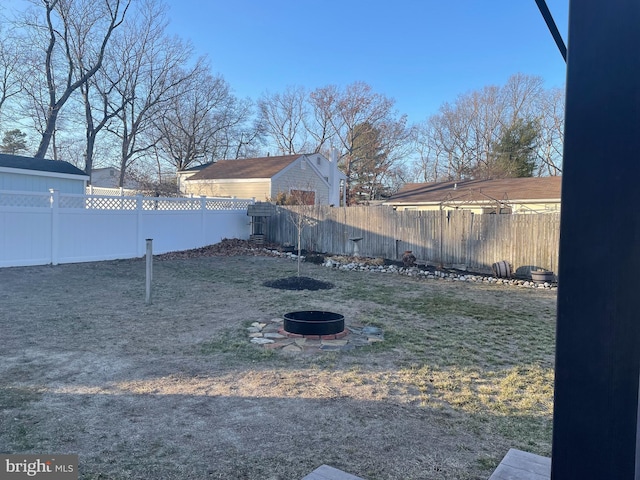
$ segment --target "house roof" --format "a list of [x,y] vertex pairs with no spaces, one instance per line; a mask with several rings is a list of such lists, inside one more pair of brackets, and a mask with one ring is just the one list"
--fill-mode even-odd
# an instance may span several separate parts
[[184,173],[190,173],[199,171],[204,169],[216,162],[207,162],[207,163],[194,166],[181,170],[180,169],[177,173],[179,174]]
[[54,173],[77,175],[87,176],[84,172],[68,162],[62,161],[42,159],[21,156],[9,154],[4,154],[0,153],[0,167],[39,171]]
[[273,156],[257,158],[230,160],[222,160],[214,163],[208,166],[188,179],[191,180],[230,179],[271,178],[303,155],[288,155],[286,156]]
[[433,183],[416,183],[406,184],[395,194],[384,203],[397,205],[404,204],[414,204],[458,202],[507,201],[561,200],[561,177],[555,176],[553,177],[532,177],[453,181]]

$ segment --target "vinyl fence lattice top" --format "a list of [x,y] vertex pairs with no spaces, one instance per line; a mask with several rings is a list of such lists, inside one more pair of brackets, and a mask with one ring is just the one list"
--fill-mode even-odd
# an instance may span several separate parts
[[0,191],[0,206],[9,207],[21,207],[46,208],[51,206],[51,196],[49,193],[33,192]]
[[204,197],[175,198],[171,197],[144,197],[140,195],[133,196],[117,195],[90,195],[35,192],[0,191],[0,206],[9,207],[22,207],[51,208],[54,203],[54,195],[57,200],[57,208],[65,208],[99,210],[129,210],[190,211],[204,210],[231,211],[245,210],[253,203],[253,199],[218,198]]

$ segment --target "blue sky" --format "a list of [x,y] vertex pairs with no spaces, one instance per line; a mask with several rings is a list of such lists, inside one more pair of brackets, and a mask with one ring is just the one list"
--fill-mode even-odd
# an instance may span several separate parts
[[[510,75],[520,72],[543,77],[547,87],[563,87],[565,79],[565,65],[534,0],[397,0],[390,2],[371,0],[238,0],[230,1],[168,0],[171,32],[191,41],[199,54],[208,54],[215,72],[223,75],[238,96],[256,99],[264,92],[283,92],[288,85],[299,85],[311,89],[331,84],[342,86],[358,81],[369,83],[376,92],[395,99],[398,112],[408,114],[410,122],[419,122],[434,114],[443,103],[454,101],[457,95],[489,85],[503,85]],[[569,0],[546,0],[566,43]]]

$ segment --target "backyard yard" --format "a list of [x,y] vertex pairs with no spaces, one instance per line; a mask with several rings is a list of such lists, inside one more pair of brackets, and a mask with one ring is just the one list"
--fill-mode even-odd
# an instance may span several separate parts
[[[152,305],[145,305],[145,264],[144,259],[0,269],[0,453],[79,454],[80,479],[205,479],[298,480],[324,463],[370,480],[451,479],[487,479],[510,447],[550,456],[556,296],[554,291],[450,281],[418,279],[389,274],[339,270],[303,263],[301,275],[332,283],[334,288],[315,291],[270,289],[262,283],[297,274],[295,261],[256,254],[155,259]],[[385,340],[349,350],[287,352],[250,343],[248,328],[254,322],[268,322],[295,310],[327,310],[344,314],[347,326],[372,326],[383,330]]]

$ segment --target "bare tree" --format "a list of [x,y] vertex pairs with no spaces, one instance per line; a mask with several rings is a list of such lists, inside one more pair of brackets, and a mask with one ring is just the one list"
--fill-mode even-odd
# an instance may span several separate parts
[[[360,153],[368,150],[371,146],[369,142],[375,140],[382,143],[387,155],[390,159],[395,159],[394,152],[408,141],[409,137],[406,127],[406,116],[398,116],[394,109],[395,101],[381,94],[375,93],[369,85],[363,82],[357,82],[347,86],[334,97],[334,103],[326,102],[326,107],[335,134],[333,138],[339,145],[342,151],[341,162],[347,178],[346,190],[348,203],[353,203],[354,198],[351,192],[351,185],[353,181],[355,163],[364,158]],[[369,135],[368,129],[361,128],[362,124],[378,130],[377,135]]]
[[119,139],[120,174],[119,185],[123,184],[127,169],[135,162],[138,157],[155,148],[157,142],[155,119],[163,114],[174,98],[180,94],[181,85],[202,69],[202,59],[197,60],[191,68],[185,68],[192,54],[192,47],[179,39],[166,36],[166,18],[164,10],[153,0],[146,0],[137,12],[134,21],[128,22],[122,32],[114,40],[114,45],[120,56],[113,68],[117,73],[113,76],[119,79],[109,100],[110,109],[116,113],[117,120],[108,124],[106,128]]
[[98,137],[121,111],[124,107],[124,102],[114,105],[113,100],[116,88],[123,80],[124,71],[112,67],[117,63],[118,55],[113,46],[106,51],[102,68],[87,82],[80,87],[84,111],[85,126],[84,127],[86,144],[83,169],[87,175],[91,175],[94,163],[94,156]]
[[[546,95],[541,77],[516,74],[509,78],[504,86],[490,86],[458,96],[454,103],[444,103],[438,113],[430,118],[421,129],[415,145],[420,155],[420,161],[424,168],[417,168],[421,178],[435,178],[441,177],[441,171],[447,179],[485,178],[500,174],[497,160],[501,157],[494,150],[505,133],[521,122],[532,122],[537,125],[543,124],[542,118],[547,118],[546,127],[538,131],[538,136],[550,135],[554,130],[552,102],[545,101]],[[557,136],[549,142],[536,140],[535,145],[546,145],[548,153],[544,156],[540,153],[542,163],[550,163],[556,160],[547,160],[558,145]],[[438,173],[434,174],[433,168],[436,164]],[[545,108],[549,113],[545,114]]]
[[24,59],[21,55],[17,40],[14,36],[8,34],[0,29],[0,122],[5,115],[5,108],[8,101],[13,99],[19,95],[23,90],[24,84],[23,76],[20,67],[24,63]]
[[[384,153],[385,168],[381,168],[382,163],[378,162],[373,176],[376,188],[370,191],[379,196],[386,175],[392,165],[400,162],[409,139],[409,130],[406,126],[406,116],[399,116],[394,109],[395,101],[381,94],[375,93],[369,85],[363,82],[356,82],[341,89],[334,85],[318,88],[309,93],[300,87],[290,87],[282,94],[266,94],[259,100],[260,117],[264,123],[267,134],[281,154],[289,154],[309,152],[329,154],[331,147],[336,147],[341,151],[340,162],[348,177],[346,188],[350,199],[350,188],[354,175],[353,165],[358,161],[362,164],[358,169],[360,178],[364,178],[361,173],[368,165],[373,168],[358,151],[367,152],[369,147],[365,139],[376,139],[379,151]],[[375,135],[368,135],[369,128],[375,129]]]
[[39,2],[32,0],[40,12],[43,8],[44,19],[35,13],[31,21],[25,20],[25,26],[44,34],[32,37],[41,39],[39,44],[44,52],[44,69],[40,70],[46,78],[47,96],[45,126],[35,157],[43,158],[47,152],[56,128],[56,124],[60,111],[74,92],[87,82],[101,67],[106,49],[113,32],[122,24],[131,0],[43,0]]
[[339,90],[335,85],[330,85],[324,87],[318,88],[309,94],[309,99],[311,114],[304,119],[306,129],[313,139],[315,144],[314,153],[328,153],[330,156],[330,145],[336,134],[334,125],[336,124]]
[[452,105],[445,103],[431,121],[435,129],[434,137],[439,146],[439,150],[445,155],[446,171],[446,177],[453,179],[460,179],[468,176],[477,162],[474,161],[474,151],[477,151],[474,141],[473,128],[472,124],[474,111],[468,104]]
[[220,153],[220,158],[230,159],[249,158],[257,157],[265,143],[266,131],[265,126],[259,117],[251,120],[254,110],[253,103],[248,99],[238,101],[237,110],[239,116],[246,116],[246,121],[232,128],[227,129],[223,132],[226,138],[225,144],[228,148]]
[[271,94],[266,92],[258,102],[259,113],[264,123],[267,133],[274,142],[280,154],[291,154],[304,153],[310,149],[305,126],[305,120],[307,116],[307,94],[304,88],[289,86],[284,93]]
[[252,112],[250,103],[238,100],[231,92],[228,83],[220,76],[212,76],[207,69],[202,69],[178,87],[179,94],[172,97],[163,115],[157,116],[156,125],[159,135],[159,145],[168,157],[169,162],[181,171],[197,161],[201,162],[226,158],[230,151],[237,152],[243,142],[249,143],[251,139],[247,135],[250,130],[247,124]]
[[562,155],[564,132],[564,108],[565,102],[564,91],[559,88],[549,89],[542,97],[539,121],[541,132],[540,147],[538,151],[539,160],[538,175],[551,175],[553,176],[562,174]]
[[542,77],[520,73],[516,73],[509,78],[501,91],[506,106],[511,116],[509,124],[514,124],[519,118],[537,118],[540,107],[540,103],[544,94],[544,81]]
[[288,192],[279,192],[275,200],[276,204],[289,206],[294,208],[288,208],[287,212],[290,222],[296,227],[297,267],[297,275],[299,278],[301,271],[302,249],[302,238],[304,229],[308,226],[315,226],[317,222],[315,202],[314,186],[310,183],[301,185],[297,185],[290,187]]
[[437,136],[438,130],[435,124],[435,117],[432,117],[415,126],[412,132],[413,148],[418,156],[412,168],[414,178],[422,182],[438,182],[445,174],[442,168],[443,163],[443,147],[442,142],[439,142]]

